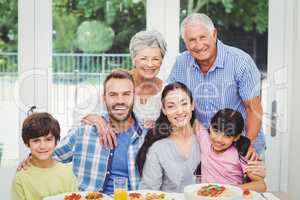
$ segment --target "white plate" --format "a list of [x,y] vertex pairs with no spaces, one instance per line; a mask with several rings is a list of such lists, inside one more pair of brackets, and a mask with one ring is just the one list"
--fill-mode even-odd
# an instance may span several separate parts
[[[58,194],[60,195],[51,196],[43,198],[43,200],[64,200],[64,197],[65,195],[69,195],[73,193],[79,194],[84,197],[86,196],[88,192],[67,192],[69,193]],[[105,194],[103,194],[103,198],[100,200],[113,200],[113,198]]]
[[[202,184],[197,184],[189,185],[184,188],[184,193],[186,200],[238,200],[242,199],[243,191],[238,187],[229,185],[213,183],[206,183]],[[229,197],[209,197],[199,196],[198,197],[197,192],[201,187],[209,185],[210,184],[221,186],[223,186],[231,192],[233,194]]]

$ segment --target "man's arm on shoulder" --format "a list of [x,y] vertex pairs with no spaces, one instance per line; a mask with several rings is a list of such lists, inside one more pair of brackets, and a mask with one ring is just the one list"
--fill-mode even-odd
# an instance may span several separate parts
[[236,76],[238,87],[239,93],[243,101],[248,100],[250,100],[258,96],[260,96],[261,86],[261,74],[253,60],[248,54],[239,65],[239,66],[236,71]]
[[262,109],[260,93],[261,89],[261,74],[253,60],[248,54],[244,60],[240,67],[238,75],[238,83],[239,93],[241,97],[245,107],[247,116],[246,117],[246,136],[251,140],[251,145],[248,151],[246,158],[249,159],[256,159],[254,146],[253,146],[257,136],[261,128],[262,114]]
[[65,163],[71,162],[73,159],[74,149],[76,142],[76,137],[78,137],[80,132],[83,131],[81,126],[74,128],[69,131],[67,136],[64,137],[58,144],[55,149],[53,153],[54,158],[58,161]]
[[251,141],[251,145],[253,146],[256,138],[261,128],[262,118],[262,111],[261,100],[260,96],[257,96],[252,99],[244,101],[243,101],[245,106],[247,115],[246,122],[246,130],[247,136],[250,140]]
[[242,63],[238,73],[238,83],[239,93],[241,97],[245,107],[247,115],[246,124],[246,129],[247,135],[251,141],[252,144],[259,132],[261,127],[262,111],[260,92],[261,90],[261,76],[259,71],[256,65],[251,57],[248,54],[243,63]]

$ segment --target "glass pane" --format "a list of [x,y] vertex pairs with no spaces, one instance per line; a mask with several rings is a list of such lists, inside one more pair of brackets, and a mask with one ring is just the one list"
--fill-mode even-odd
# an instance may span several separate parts
[[19,148],[18,144],[19,136],[18,134],[19,130],[18,124],[19,124],[18,110],[14,100],[14,89],[17,78],[17,12],[17,0],[13,0],[9,1],[0,1],[0,11],[1,15],[0,20],[0,121],[3,123],[0,123],[0,128],[1,132],[0,137],[0,160],[2,154],[1,166],[5,166],[15,164],[18,159]]
[[128,49],[129,42],[132,35],[141,30],[146,28],[146,20],[145,1],[141,0],[130,1],[128,0],[113,0],[101,1],[97,0],[89,1],[69,1],[53,0],[53,85],[52,112],[59,121],[62,128],[62,135],[67,133],[67,131],[73,124],[73,109],[79,105],[90,106],[81,103],[92,97],[97,95],[102,82],[105,76],[114,69],[118,68],[131,69],[132,65]]

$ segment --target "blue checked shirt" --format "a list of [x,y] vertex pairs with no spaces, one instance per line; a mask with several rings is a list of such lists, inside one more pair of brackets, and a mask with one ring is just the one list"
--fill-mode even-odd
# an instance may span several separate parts
[[[196,106],[196,118],[205,124],[204,125],[208,128],[211,117],[219,110],[225,108],[231,108],[237,110],[242,113],[245,120],[246,118],[246,110],[243,101],[248,100],[260,95],[261,80],[260,79],[260,73],[252,58],[246,53],[236,48],[224,44],[218,40],[217,43],[217,56],[215,62],[206,75],[202,73],[199,66],[196,61],[187,50],[178,56],[168,79],[168,82],[173,82],[177,81],[185,84],[191,91],[195,100]],[[256,139],[255,147],[257,152],[260,154],[265,147],[265,139],[261,129],[260,132]]]
[[[107,149],[99,144],[99,136],[95,126],[85,125],[87,124],[81,124],[80,126],[71,130],[66,137],[61,140],[54,152],[54,158],[59,161],[65,163],[72,162],[73,170],[74,173],[77,178],[77,183],[80,191],[104,191],[110,173],[112,160],[114,154],[113,150]],[[136,165],[136,156],[144,140],[147,130],[141,128],[136,122],[135,125],[127,131],[134,131],[130,140],[128,152],[128,175],[130,184],[132,190],[137,190],[140,181],[140,177]]]

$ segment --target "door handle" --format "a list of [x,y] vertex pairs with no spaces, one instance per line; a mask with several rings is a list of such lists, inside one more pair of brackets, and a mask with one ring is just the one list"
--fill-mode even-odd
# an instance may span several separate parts
[[277,134],[277,120],[278,116],[277,111],[277,101],[275,100],[273,100],[271,106],[271,137],[275,137]]

